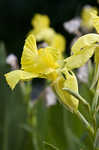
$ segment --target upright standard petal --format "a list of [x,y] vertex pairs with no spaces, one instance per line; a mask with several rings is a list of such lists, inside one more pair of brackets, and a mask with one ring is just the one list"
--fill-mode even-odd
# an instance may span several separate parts
[[33,68],[36,63],[38,56],[38,51],[37,50],[35,37],[31,34],[27,37],[27,38],[25,42],[25,44],[22,55],[21,60],[21,68],[26,71],[29,72],[35,72],[35,70],[33,70]]
[[38,76],[35,74],[34,74],[20,70],[16,70],[11,72],[10,72],[6,74],[5,75],[6,79],[8,84],[11,88],[13,90],[18,82],[21,80],[29,80]]
[[36,68],[35,64],[37,63],[38,59],[38,55],[37,55],[30,50],[31,49],[24,48],[21,59],[21,69],[22,69],[28,72],[35,72],[35,66]]
[[25,42],[24,49],[28,49],[32,51],[33,53],[37,54],[37,51],[36,40],[33,34],[28,34],[30,35],[26,38]]

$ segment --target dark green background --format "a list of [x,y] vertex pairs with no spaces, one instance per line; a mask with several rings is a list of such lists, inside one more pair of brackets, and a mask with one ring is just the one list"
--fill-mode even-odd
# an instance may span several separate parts
[[85,4],[90,4],[90,5],[99,7],[99,6],[96,1],[97,0],[0,0],[0,40],[2,40],[5,42],[7,50],[7,53],[15,53],[20,59],[20,55],[21,55],[24,42],[26,35],[31,28],[30,22],[32,18],[32,17],[35,13],[39,13],[46,14],[50,17],[51,21],[51,26],[54,27],[57,32],[61,32],[67,39],[67,47],[68,45],[70,40],[72,39],[73,35],[69,35],[63,28],[63,22],[70,19],[75,16],[78,15],[80,15],[81,9]]

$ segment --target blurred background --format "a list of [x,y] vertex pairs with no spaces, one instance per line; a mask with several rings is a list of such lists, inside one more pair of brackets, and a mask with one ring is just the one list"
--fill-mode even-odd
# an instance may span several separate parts
[[[23,84],[25,83],[18,84],[16,88],[12,91],[9,87],[5,80],[4,75],[5,73],[10,71],[11,67],[6,64],[6,54],[14,53],[18,57],[19,63],[21,56],[23,47],[25,39],[31,28],[32,30],[31,21],[32,18],[36,13],[45,14],[49,16],[51,22],[51,26],[59,33],[63,34],[66,39],[66,48],[67,54],[69,51],[70,43],[75,36],[74,34],[71,34],[64,29],[63,23],[77,16],[80,16],[83,6],[88,5],[95,6],[99,9],[99,4],[97,0],[0,0],[0,41],[4,41],[5,47],[2,42],[0,45],[0,150],[52,150],[52,149],[46,148],[44,149],[44,141],[55,146],[61,150],[92,150],[92,143],[90,143],[90,139],[89,135],[77,117],[68,111],[57,101],[51,106],[47,106],[46,102],[47,98],[45,96],[51,91],[46,91],[46,85],[45,80],[36,79],[29,83]],[[82,96],[87,99],[90,104],[93,97],[93,92],[89,90],[89,83],[85,83],[81,81],[79,87],[79,91]],[[87,115],[85,107],[81,106],[80,110],[86,117]],[[93,69],[89,75],[91,76],[88,81],[91,83],[93,75]],[[36,99],[39,94],[38,101],[29,101],[32,99]],[[53,99],[51,93],[49,96]],[[97,117],[99,123],[99,114]],[[41,96],[40,93],[41,91],[43,91]],[[87,148],[84,146],[87,145]],[[55,100],[57,99],[55,96]],[[45,143],[45,145],[49,145]]]
[[4,41],[6,46],[7,52],[8,54],[13,52],[16,55],[20,58],[22,51],[24,42],[26,35],[31,28],[31,20],[34,14],[37,13],[46,14],[50,17],[51,21],[51,25],[56,31],[61,33],[68,39],[67,42],[67,48],[69,44],[69,43],[73,37],[74,36],[69,34],[64,30],[63,25],[63,23],[71,19],[75,16],[79,16],[82,8],[86,4],[99,7],[97,0],[0,0],[0,40]]

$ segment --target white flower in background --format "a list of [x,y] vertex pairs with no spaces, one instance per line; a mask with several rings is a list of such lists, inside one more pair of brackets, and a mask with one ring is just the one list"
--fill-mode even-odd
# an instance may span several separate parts
[[66,30],[70,33],[74,33],[78,31],[79,28],[81,23],[81,19],[79,17],[75,17],[75,18],[71,20],[64,23],[63,25]]
[[45,94],[46,92],[45,96],[46,100],[46,104],[48,107],[52,105],[55,105],[56,103],[56,97],[52,89],[50,88],[52,87],[47,87],[45,90]]
[[11,55],[8,55],[6,59],[6,63],[10,65],[11,66],[13,70],[18,68],[18,66],[17,61],[18,63],[17,57],[13,54],[9,54]]
[[87,9],[89,9],[93,7],[90,5],[86,5],[82,8]]
[[77,76],[80,81],[86,83],[88,82],[88,63],[78,69]]
[[48,44],[44,42],[40,44],[38,44],[38,48],[45,48],[49,45]]

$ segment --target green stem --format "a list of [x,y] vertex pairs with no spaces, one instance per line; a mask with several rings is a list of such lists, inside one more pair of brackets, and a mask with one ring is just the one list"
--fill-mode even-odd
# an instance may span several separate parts
[[80,101],[86,106],[87,106],[87,107],[90,113],[90,106],[88,102],[82,97],[80,96],[81,95],[68,88],[62,88],[68,92]]
[[92,107],[92,111],[96,111],[97,103],[98,103],[99,91],[96,90],[93,100]]
[[94,87],[99,77],[99,65],[96,64],[95,67],[95,71],[93,79],[92,84],[90,88],[91,89]]
[[94,144],[94,148],[95,150],[99,150],[99,129],[98,127],[97,132],[95,136]]
[[94,133],[95,137],[96,135],[96,130],[97,132],[96,123],[96,113],[94,113],[93,116],[93,121]]
[[93,118],[93,122],[95,133],[96,136],[96,119],[97,107],[99,94],[99,81],[96,88],[96,91],[93,99],[92,106],[92,118],[93,116],[92,120]]
[[85,118],[78,110],[77,112],[74,113],[78,116],[78,117],[84,124],[91,134],[94,135],[94,129],[93,128]]

